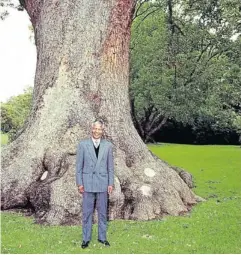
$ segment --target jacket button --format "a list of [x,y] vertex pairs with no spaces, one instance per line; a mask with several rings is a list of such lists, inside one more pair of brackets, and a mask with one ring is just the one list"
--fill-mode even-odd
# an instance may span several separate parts
[[95,174],[95,172],[92,173]]

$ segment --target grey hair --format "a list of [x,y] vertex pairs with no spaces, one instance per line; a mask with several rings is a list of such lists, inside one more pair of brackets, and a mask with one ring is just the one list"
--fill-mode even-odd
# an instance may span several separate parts
[[96,124],[100,124],[103,129],[104,129],[105,126],[103,121],[101,119],[97,119],[93,122],[92,123],[92,127]]

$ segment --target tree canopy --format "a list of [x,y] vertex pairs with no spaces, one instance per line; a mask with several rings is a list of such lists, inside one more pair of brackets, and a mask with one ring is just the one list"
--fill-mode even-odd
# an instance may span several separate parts
[[220,3],[216,1],[201,2],[197,1],[156,1],[154,2],[140,4],[139,11],[142,15],[137,15],[132,25],[131,58],[131,99],[135,124],[141,136],[147,140],[169,120],[174,119],[185,124],[191,124],[195,128],[203,121],[211,125],[213,129],[237,129],[237,123],[240,116],[240,101],[241,95],[240,84],[240,60],[237,59],[240,51],[239,21],[240,17],[238,5],[229,5],[227,0]]

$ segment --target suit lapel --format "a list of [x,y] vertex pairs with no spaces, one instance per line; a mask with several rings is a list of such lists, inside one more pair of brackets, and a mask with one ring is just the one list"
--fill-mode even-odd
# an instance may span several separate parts
[[97,165],[101,160],[102,159],[105,149],[105,144],[103,140],[101,139],[100,141],[99,150],[97,162]]
[[100,163],[106,149],[105,142],[101,139],[99,150],[99,152],[97,162],[95,168],[96,169],[98,169],[100,165]]
[[94,162],[95,164],[97,160],[97,159],[93,143],[92,139],[89,139],[87,145],[88,150],[91,157]]

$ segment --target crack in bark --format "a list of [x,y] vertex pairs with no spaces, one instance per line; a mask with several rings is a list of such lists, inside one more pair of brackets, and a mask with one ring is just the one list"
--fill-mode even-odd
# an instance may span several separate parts
[[135,206],[135,199],[134,199],[132,190],[129,188],[130,184],[131,183],[127,180],[126,180],[121,183],[120,182],[121,191],[124,196],[124,202],[121,208],[121,213],[120,213],[122,218],[126,219],[126,214],[127,216],[128,214],[128,218],[127,219],[131,219],[131,215],[133,214]]

